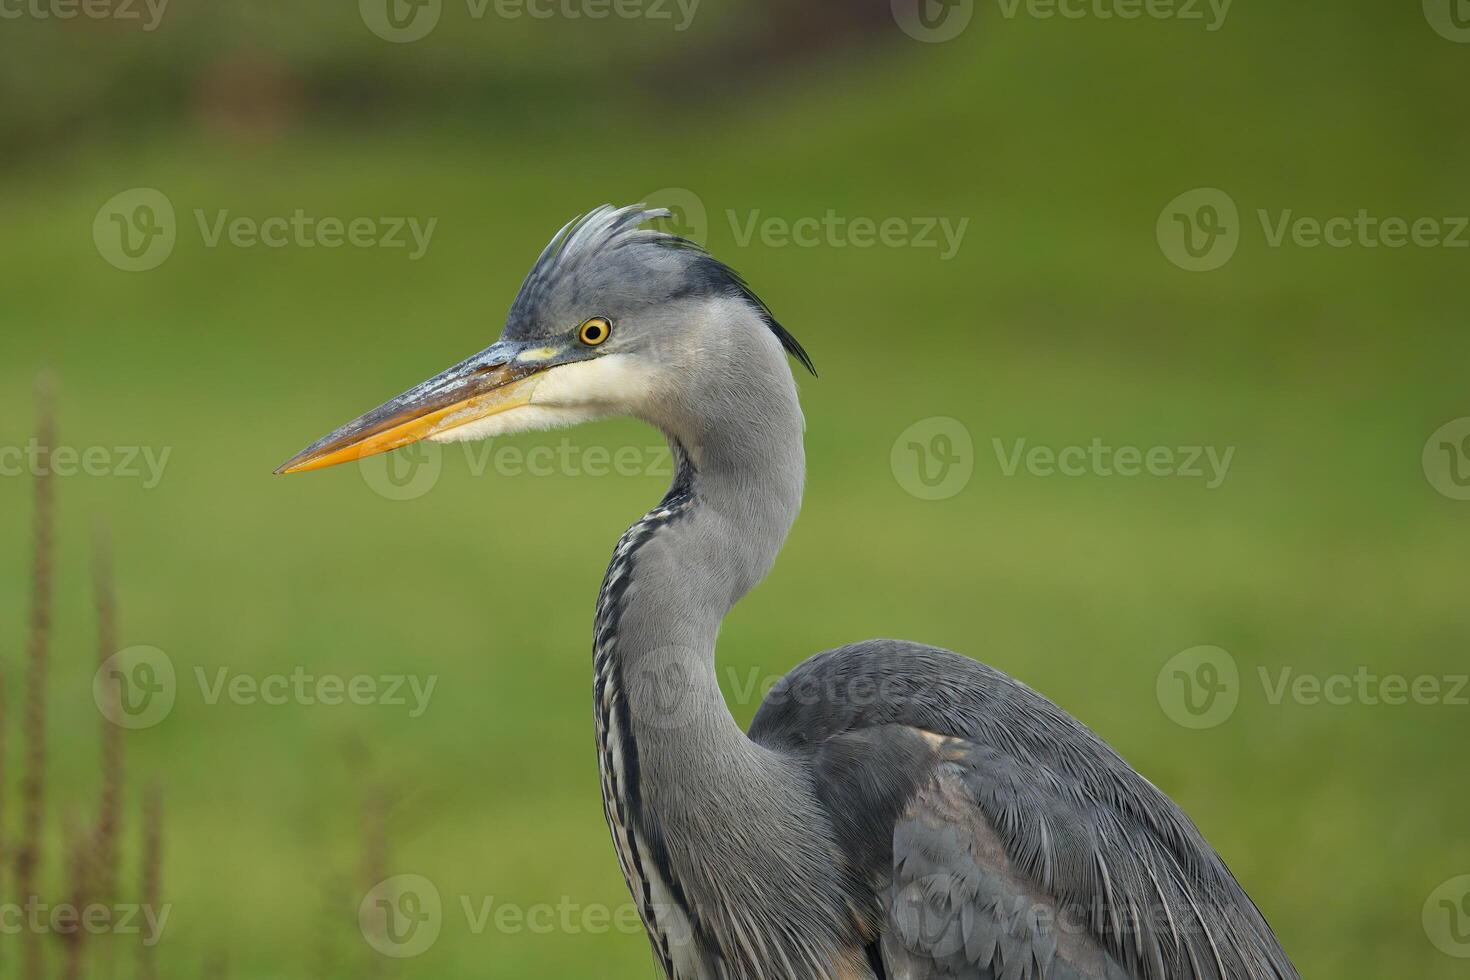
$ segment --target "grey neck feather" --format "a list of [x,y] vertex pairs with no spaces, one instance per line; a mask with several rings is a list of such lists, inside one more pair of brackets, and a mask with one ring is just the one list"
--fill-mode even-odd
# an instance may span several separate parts
[[695,308],[702,324],[691,331],[698,358],[669,367],[678,384],[662,393],[657,412],[649,419],[666,432],[681,466],[672,491],[676,513],[655,522],[636,551],[630,584],[622,598],[615,648],[624,665],[628,695],[635,722],[655,720],[650,743],[672,727],[680,728],[681,742],[693,735],[726,738],[739,733],[719,692],[714,661],[715,642],[722,618],[770,569],[799,510],[804,476],[803,425],[795,384],[779,343],[743,302],[725,300]]
[[[615,840],[626,827],[633,844],[618,843],[625,873],[640,905],[664,902],[680,907],[701,948],[714,946],[743,964],[729,976],[828,975],[819,951],[838,940],[820,934],[842,919],[840,898],[825,891],[832,849],[803,772],[788,759],[752,743],[735,722],[720,691],[714,647],[723,617],[770,569],[799,509],[804,472],[803,425],[795,384],[779,342],[745,304],[723,301],[698,311],[710,328],[694,337],[698,358],[671,368],[672,390],[661,392],[652,422],[668,435],[681,469],[667,498],[623,536],[599,600],[596,648],[599,737],[603,745],[604,791]],[[764,908],[746,908],[743,923],[727,919],[731,887],[745,894],[794,896],[809,909],[831,909],[829,915],[814,915],[801,943],[775,943],[760,957],[742,951],[751,924],[767,918]],[[773,938],[792,926],[772,910],[763,927]],[[679,960],[653,923],[649,930],[666,963]],[[771,862],[772,847],[784,858]]]

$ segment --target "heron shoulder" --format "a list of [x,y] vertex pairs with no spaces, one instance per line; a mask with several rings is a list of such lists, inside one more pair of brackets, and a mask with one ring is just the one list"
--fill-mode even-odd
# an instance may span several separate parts
[[1296,972],[1253,903],[1184,812],[1079,721],[1027,686],[988,666],[947,650],[902,641],[875,640],[820,653],[801,664],[771,690],[750,728],[750,738],[768,748],[804,758],[844,854],[866,881],[888,922],[881,941],[891,974],[917,978],[959,976],[1006,964],[1006,977],[1297,977]]

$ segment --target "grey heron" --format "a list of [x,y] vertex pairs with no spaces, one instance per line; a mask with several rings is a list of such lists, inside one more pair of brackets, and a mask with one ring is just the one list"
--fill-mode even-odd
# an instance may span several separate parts
[[1260,912],[1185,813],[1085,726],[1026,685],[958,653],[912,642],[876,639],[818,653],[798,666],[768,693],[747,733],[736,724],[718,685],[714,649],[722,617],[768,573],[799,510],[804,482],[803,418],[788,355],[812,367],[804,349],[737,274],[697,245],[645,225],[667,211],[604,206],[562,228],[540,254],[513,302],[501,338],[491,346],[319,440],[277,470],[294,473],[361,458],[421,440],[464,441],[624,414],[656,426],[670,443],[677,470],[666,496],[621,536],[597,599],[593,630],[595,731],[604,809],[622,870],[663,971],[672,980],[1012,980],[1082,978],[1292,978],[1298,975]]

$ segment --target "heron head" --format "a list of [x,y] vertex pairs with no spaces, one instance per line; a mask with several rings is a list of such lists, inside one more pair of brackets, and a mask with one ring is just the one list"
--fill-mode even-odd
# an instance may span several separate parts
[[301,472],[359,459],[423,440],[458,441],[568,425],[612,415],[629,415],[676,432],[698,402],[720,387],[739,393],[787,352],[812,369],[807,354],[736,274],[692,242],[642,225],[668,211],[604,206],[566,225],[542,251],[513,302],[501,338],[492,345],[320,439],[278,468],[277,473]]

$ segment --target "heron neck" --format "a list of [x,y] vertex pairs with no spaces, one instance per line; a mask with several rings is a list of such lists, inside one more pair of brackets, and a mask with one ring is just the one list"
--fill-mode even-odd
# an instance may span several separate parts
[[[801,828],[788,818],[810,804],[805,778],[789,760],[752,743],[737,725],[721,693],[715,665],[715,645],[723,616],[768,573],[799,509],[803,477],[802,422],[793,381],[779,349],[762,328],[752,349],[739,383],[707,375],[690,389],[721,393],[700,412],[672,410],[654,421],[669,436],[677,471],[667,496],[621,538],[599,596],[594,644],[597,739],[605,812],[623,872],[666,972],[679,954],[673,937],[691,928],[703,947],[716,948],[700,915],[718,915],[721,874],[743,887],[775,872],[766,851],[754,852],[728,830],[728,823]],[[788,854],[826,854],[818,841],[782,841]]]
[[671,436],[676,475],[667,496],[625,535],[609,570],[598,611],[600,653],[617,662],[634,729],[642,741],[657,740],[675,732],[683,742],[694,736],[741,736],[719,689],[715,658],[716,641],[723,618],[769,571],[794,520],[800,499],[800,439],[796,438],[796,471],[781,481],[768,472],[780,459],[791,460],[791,446],[768,446],[765,454],[735,457],[711,442],[690,450]]
[[657,753],[664,742],[677,742],[679,753],[698,748],[713,752],[745,740],[719,690],[714,647],[724,615],[768,573],[799,510],[804,475],[803,422],[792,378],[777,347],[772,368],[744,381],[740,393],[721,399],[716,409],[662,420],[676,463],[676,476],[665,499],[623,535],[597,604],[597,653],[600,679],[606,674],[626,703],[630,732],[648,753]]

